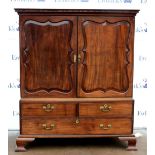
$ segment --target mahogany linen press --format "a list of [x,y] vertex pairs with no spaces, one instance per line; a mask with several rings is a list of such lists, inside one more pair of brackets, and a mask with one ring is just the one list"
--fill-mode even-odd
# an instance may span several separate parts
[[127,150],[136,150],[136,139],[133,133],[134,107],[133,92],[133,73],[134,51],[134,40],[135,16],[139,10],[113,10],[65,9],[14,9],[19,15],[20,60],[20,90],[21,94],[20,105],[20,134],[16,140],[17,147],[15,151],[25,151],[26,144],[38,138],[63,138],[114,137],[120,140],[128,142]]

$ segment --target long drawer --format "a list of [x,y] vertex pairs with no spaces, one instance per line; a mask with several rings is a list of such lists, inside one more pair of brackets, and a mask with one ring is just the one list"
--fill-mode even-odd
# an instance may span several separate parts
[[70,116],[75,116],[76,111],[76,107],[74,103],[22,103],[21,106],[21,114],[22,118],[24,116],[32,116],[36,117],[41,116],[60,117],[64,117],[67,116],[72,117]]
[[98,117],[132,117],[133,113],[133,101],[105,101],[107,102],[93,103],[80,103],[79,110],[79,115],[85,117],[95,117],[93,116]]
[[104,135],[111,134],[131,134],[132,132],[132,119],[127,118],[127,119],[108,119],[88,118],[82,118],[78,120],[75,119],[77,118],[65,119],[56,119],[45,118],[41,119],[22,119],[21,122],[21,134],[106,134]]

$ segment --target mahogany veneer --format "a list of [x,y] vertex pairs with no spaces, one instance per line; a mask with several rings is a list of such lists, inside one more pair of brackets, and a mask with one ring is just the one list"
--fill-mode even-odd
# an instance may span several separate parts
[[136,140],[133,134],[133,128],[134,100],[132,99],[133,87],[133,69],[135,16],[138,10],[78,10],[38,9],[14,9],[19,14],[20,46],[20,82],[21,86],[20,113],[20,134],[16,141],[17,145],[16,151],[26,151],[25,146],[36,138],[69,138],[108,137],[114,137],[124,141],[128,141],[128,150],[136,150]]

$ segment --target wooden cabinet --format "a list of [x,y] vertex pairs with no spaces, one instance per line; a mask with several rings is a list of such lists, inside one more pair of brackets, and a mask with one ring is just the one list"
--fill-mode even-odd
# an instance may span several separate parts
[[128,149],[135,150],[136,140],[133,134],[133,118],[134,102],[132,98],[133,86],[133,72],[134,36],[135,16],[138,10],[66,10],[44,9],[14,9],[19,13],[20,45],[20,82],[21,86],[20,113],[20,134],[16,141],[17,145],[16,151],[25,151],[25,145],[36,138],[73,137],[116,137],[121,140],[128,141]]

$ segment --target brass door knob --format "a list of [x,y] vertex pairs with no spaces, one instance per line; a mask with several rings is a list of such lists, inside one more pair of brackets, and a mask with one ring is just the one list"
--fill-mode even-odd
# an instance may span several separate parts
[[82,55],[78,54],[78,63],[82,62],[81,61],[81,56]]
[[[82,55],[78,54],[78,58],[76,54],[74,54],[73,58],[73,62],[76,63],[78,61],[79,64],[81,61],[81,56]],[[78,60],[77,61],[77,59],[78,59]]]
[[76,62],[76,58],[77,60],[76,54],[74,54],[73,61],[75,64]]

